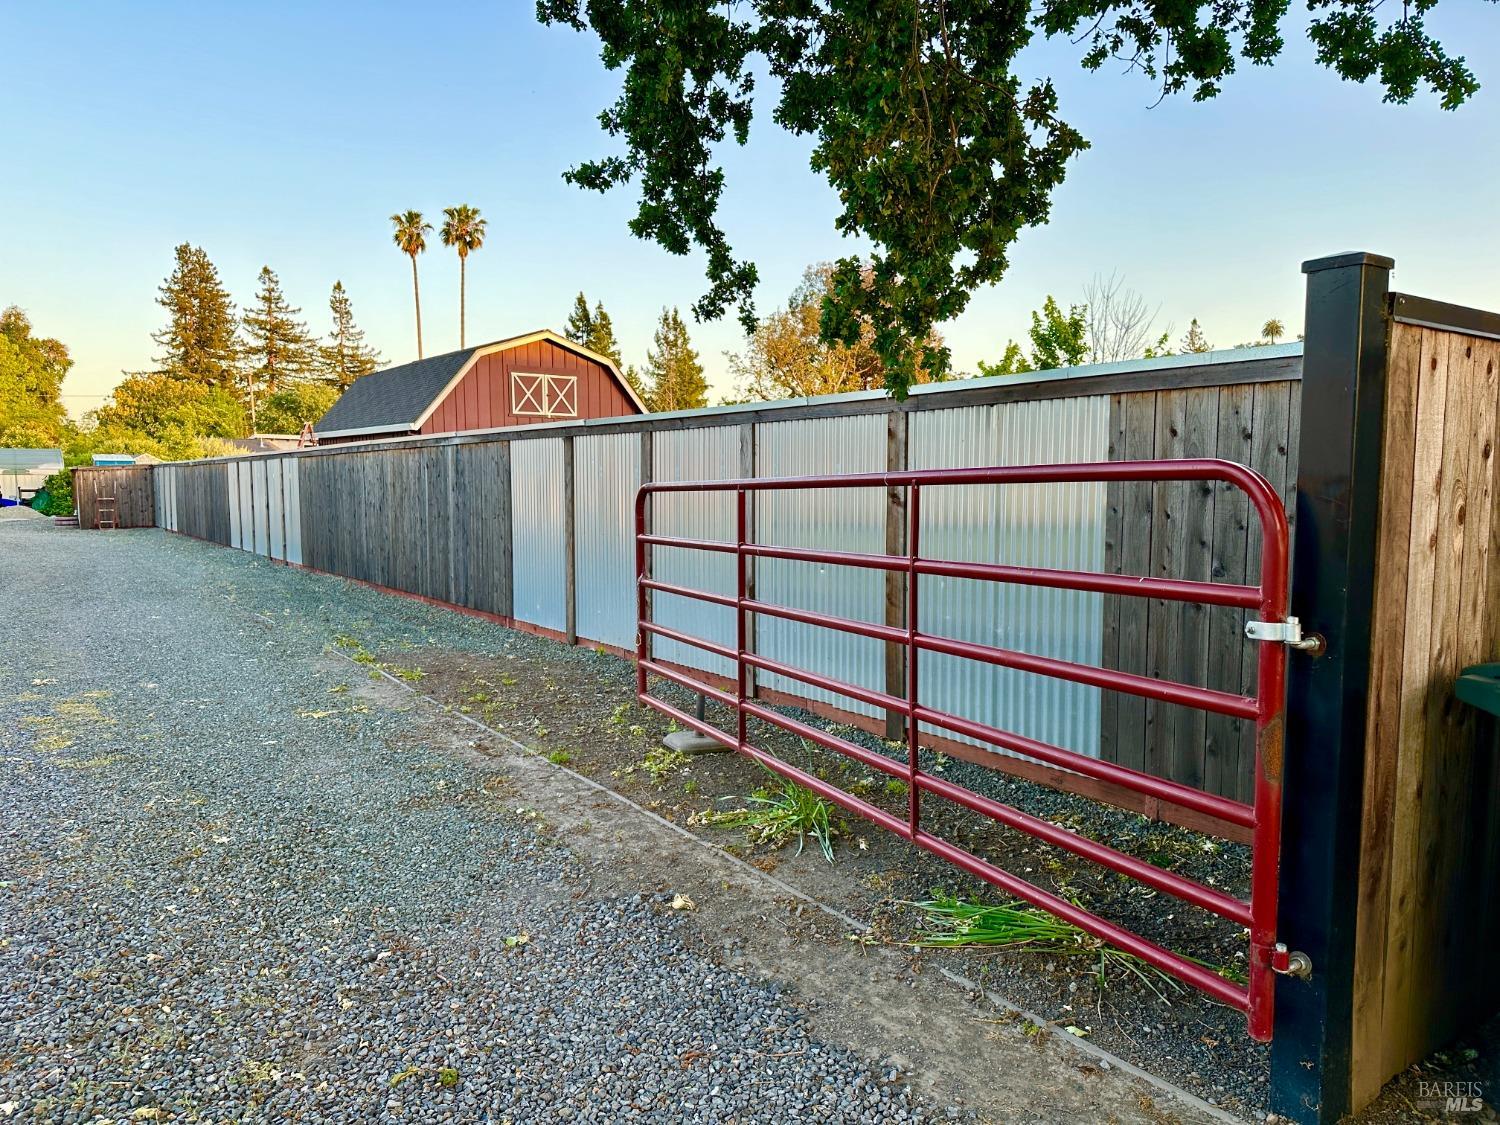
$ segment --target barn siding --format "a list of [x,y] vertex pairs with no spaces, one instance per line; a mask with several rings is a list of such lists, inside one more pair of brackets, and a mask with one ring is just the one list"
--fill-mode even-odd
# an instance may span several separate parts
[[444,399],[419,431],[427,435],[543,423],[558,420],[541,416],[515,414],[511,400],[510,375],[513,371],[566,375],[577,377],[577,419],[625,416],[639,413],[609,371],[602,365],[545,340],[479,357],[475,364]]

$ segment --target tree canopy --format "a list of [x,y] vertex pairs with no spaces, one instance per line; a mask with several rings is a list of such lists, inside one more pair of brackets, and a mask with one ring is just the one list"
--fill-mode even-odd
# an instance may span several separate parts
[[[599,192],[638,180],[641,199],[629,229],[679,255],[697,249],[705,255],[708,290],[692,308],[699,319],[716,318],[735,306],[747,332],[755,331],[755,265],[732,248],[717,215],[726,180],[714,150],[728,140],[746,144],[753,116],[756,71],[764,68],[781,86],[772,119],[791,133],[813,137],[812,169],[826,177],[842,203],[836,229],[875,245],[868,266],[853,256],[836,262],[819,329],[825,342],[855,345],[868,325],[891,392],[900,398],[922,368],[942,377],[951,361],[946,347],[931,345],[930,329],[964,310],[975,287],[1001,279],[1020,231],[1047,221],[1053,193],[1087,140],[1063,118],[1051,79],[1027,80],[1017,74],[1016,57],[1035,37],[1069,36],[1090,71],[1116,61],[1142,74],[1164,96],[1186,92],[1197,101],[1215,97],[1241,61],[1268,66],[1282,53],[1289,0],[1238,0],[1167,4],[1144,0],[762,0],[729,6],[713,0],[537,0],[539,19],[596,33],[606,69],[624,69],[621,96],[599,115],[605,131],[623,140],[623,151],[576,165],[565,178]],[[1350,81],[1379,83],[1387,102],[1408,102],[1426,87],[1447,110],[1465,103],[1479,87],[1462,57],[1450,56],[1425,25],[1438,0],[1413,0],[1387,10],[1369,0],[1309,0],[1308,35],[1319,63]]]
[[646,402],[652,411],[672,411],[696,409],[707,405],[707,384],[697,352],[693,348],[685,325],[676,307],[663,310],[654,337],[654,347],[648,354],[645,381],[647,388]]
[[354,321],[351,302],[341,281],[335,281],[330,296],[332,327],[326,343],[318,348],[321,377],[340,390],[347,389],[355,380],[376,370],[380,362],[380,353],[364,342],[364,332],[358,328]]
[[584,293],[579,291],[565,326],[564,334],[567,338],[597,354],[613,359],[617,367],[623,364],[621,350],[613,330],[612,320],[601,301],[597,301],[591,311]]
[[[824,262],[807,267],[799,284],[784,307],[759,320],[743,352],[729,357],[730,370],[736,380],[736,397],[742,401],[796,398],[880,388],[885,384],[884,364],[874,345],[874,329],[867,323],[857,342],[851,345],[823,341],[820,332],[821,309],[833,290],[834,265]],[[920,368],[915,374],[915,382],[929,382],[932,373]],[[941,338],[932,332],[930,343],[934,349],[941,346]]]
[[61,443],[66,423],[66,414],[60,399],[61,384],[72,364],[68,349],[58,340],[33,336],[31,322],[20,308],[12,306],[0,311],[0,446],[27,447],[52,447]]
[[[179,378],[166,373],[142,373],[128,376],[112,390],[111,398],[94,413],[97,429],[93,443],[97,449],[115,444],[130,452],[149,452],[170,459],[201,456],[201,438],[237,438],[246,434],[245,410],[232,390]],[[147,438],[146,444],[134,439]]]
[[1048,295],[1041,310],[1032,312],[1028,334],[1032,349],[1030,357],[1025,356],[1020,344],[1013,340],[1008,343],[1001,361],[996,364],[979,363],[980,374],[984,376],[1010,375],[1036,370],[1047,370],[1078,365],[1090,356],[1088,309],[1081,305],[1072,305],[1065,314],[1053,296]]
[[317,349],[304,323],[300,318],[301,310],[291,306],[283,294],[277,275],[266,265],[259,273],[259,289],[242,318],[246,340],[243,348],[244,370],[254,420],[256,393],[274,392],[286,382],[314,375],[317,367]]
[[156,360],[159,371],[178,379],[227,388],[235,385],[239,359],[238,322],[235,309],[216,269],[203,249],[185,242],[174,248],[175,266],[159,290],[158,303],[168,311],[168,324],[152,338],[164,350]]

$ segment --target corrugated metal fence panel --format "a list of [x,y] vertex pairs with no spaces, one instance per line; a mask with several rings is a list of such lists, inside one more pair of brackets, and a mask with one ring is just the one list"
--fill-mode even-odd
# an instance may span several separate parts
[[286,526],[285,560],[291,563],[299,564],[303,563],[302,548],[302,532],[300,494],[300,459],[293,457],[282,459]]
[[275,458],[266,461],[267,485],[267,501],[269,540],[268,555],[273,558],[285,561],[285,516],[282,465],[281,459]]
[[[755,493],[754,525],[757,542],[782,546],[884,553],[886,493],[882,488],[859,488]],[[886,468],[886,419],[882,414],[774,422],[757,426],[756,475],[762,477],[879,472]],[[878,623],[884,620],[885,580],[882,572],[846,567],[831,567],[787,560],[756,560],[755,589],[758,600]],[[761,616],[756,623],[756,650],[773,659],[872,689],[885,688],[884,643],[823,628]],[[789,679],[764,674],[758,681],[768,687],[870,715],[877,712],[866,704]]]
[[629,649],[634,647],[636,612],[634,589],[634,496],[640,484],[641,447],[638,433],[576,437],[574,452],[576,627],[580,637]]
[[[1092,571],[1104,570],[1105,486],[1096,484],[929,488],[922,493],[921,552],[928,557]],[[917,412],[909,417],[908,458],[911,469],[1108,460],[1109,403],[1105,396]],[[1102,598],[1095,594],[928,577],[919,588],[919,624],[923,631],[1093,665],[1102,663]],[[925,653],[920,658],[921,698],[928,705],[1065,747],[1093,758],[1099,755],[1100,690],[942,655]]]
[[566,569],[563,506],[563,446],[560,438],[519,441],[511,444],[513,542],[521,546],[514,554],[514,617],[558,632],[566,629]]
[[[727,479],[741,477],[742,426],[726,426],[656,432],[652,440],[653,480],[662,481]],[[653,498],[650,514],[653,533],[709,540],[733,540],[735,533],[735,503],[731,492],[690,495],[661,494]],[[734,557],[718,553],[654,548],[651,573],[662,581],[733,596],[736,586]],[[735,614],[730,608],[654,593],[651,618],[658,623],[731,647],[735,644]],[[735,673],[731,662],[693,647],[659,639],[653,642],[652,653],[656,658],[730,677]]]
[[229,519],[229,546],[239,547],[242,538],[241,507],[239,485],[239,475],[242,467],[240,462],[230,461],[224,466],[228,499]]
[[267,556],[269,543],[269,516],[267,502],[268,483],[266,461],[259,460],[251,462],[251,500],[253,536],[252,547],[254,553]]

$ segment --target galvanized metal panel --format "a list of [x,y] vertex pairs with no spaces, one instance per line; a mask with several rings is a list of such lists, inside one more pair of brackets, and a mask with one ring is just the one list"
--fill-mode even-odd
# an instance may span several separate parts
[[563,502],[563,446],[561,438],[520,441],[511,444],[512,475],[511,480],[514,557],[514,615],[517,619],[557,631],[566,630],[566,568]]
[[574,446],[575,558],[577,607],[576,624],[579,637],[628,649],[634,646],[636,611],[633,583],[634,565],[634,497],[640,483],[640,435],[624,433],[615,435],[578,437]]
[[272,558],[285,561],[285,516],[282,471],[282,462],[280,457],[266,460],[268,526],[269,538],[267,555]]
[[[728,426],[656,432],[652,442],[653,480],[662,481],[730,479],[740,477],[741,427]],[[652,531],[661,534],[713,540],[733,539],[736,525],[734,495],[729,493],[655,495],[651,506]],[[717,593],[734,595],[736,567],[733,557],[717,553],[654,548],[651,572],[663,581]],[[735,615],[731,609],[658,593],[653,595],[652,618],[660,624],[731,647],[736,643]],[[652,649],[655,658],[732,677],[735,670],[730,662],[692,647],[657,638]],[[631,597],[628,588],[620,596]]]
[[240,463],[231,461],[225,464],[226,481],[229,515],[229,546],[239,547],[241,539],[241,513],[239,489],[239,482]]
[[[921,553],[928,557],[1093,571],[1103,570],[1106,490],[1103,484],[1040,485],[929,488],[922,494]],[[1107,461],[1109,398],[1098,396],[915,413],[909,417],[908,454],[911,469]],[[1102,595],[930,577],[919,586],[919,626],[923,631],[1093,665],[1102,663]],[[929,705],[1097,757],[1099,752],[1100,690],[938,654],[923,653],[919,663],[921,699]]]
[[299,564],[303,563],[300,496],[300,458],[289,457],[282,459],[286,527],[285,560],[291,563]]
[[[753,524],[757,541],[773,545],[878,553],[884,552],[886,495],[882,488],[858,488],[755,493]],[[757,476],[829,475],[883,471],[886,466],[887,421],[883,414],[774,422],[757,426]],[[885,579],[880,571],[763,558],[755,563],[755,590],[758,600],[877,623],[883,620]],[[884,643],[827,629],[761,616],[756,623],[756,649],[770,658],[868,688],[884,689]],[[768,687],[869,715],[877,712],[868,705],[780,676],[761,675],[758,681]]]
[[240,535],[236,546],[243,551],[253,552],[255,540],[254,535],[254,513],[252,483],[252,462],[241,462],[238,480],[239,501],[241,514]]
[[251,498],[253,538],[252,547],[255,554],[268,555],[269,541],[269,515],[267,499],[268,487],[266,462],[262,460],[251,461]]

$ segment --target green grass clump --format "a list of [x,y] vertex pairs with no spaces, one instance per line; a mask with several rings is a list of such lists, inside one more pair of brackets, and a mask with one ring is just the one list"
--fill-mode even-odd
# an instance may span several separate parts
[[702,814],[699,822],[715,827],[744,829],[751,845],[764,844],[777,848],[795,838],[799,856],[809,836],[816,841],[828,862],[834,862],[832,839],[843,834],[843,826],[837,818],[836,806],[811,790],[785,779],[779,779],[775,784],[755,791],[743,800],[749,803],[744,808]]
[[1095,961],[1095,978],[1103,989],[1108,971],[1116,970],[1132,975],[1165,1002],[1168,993],[1180,994],[1184,989],[1175,979],[1137,957],[1114,947],[1047,912],[1015,902],[998,905],[975,904],[934,889],[932,899],[922,902],[906,903],[922,913],[923,932],[911,945],[926,948],[950,948],[971,946],[1022,948],[1062,956],[1090,958]]
[[564,749],[556,749],[547,754],[547,760],[554,765],[567,766],[572,760],[572,756],[570,752]]

